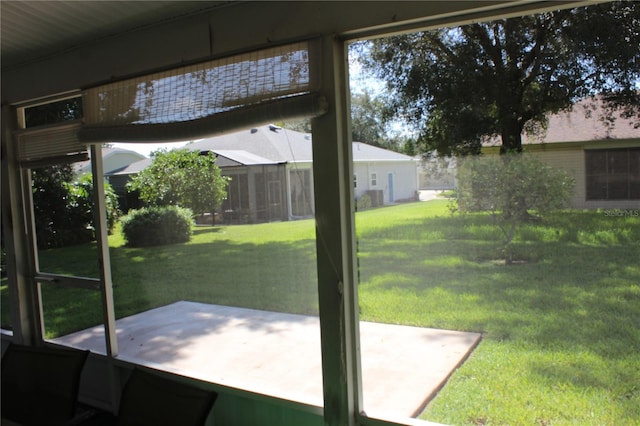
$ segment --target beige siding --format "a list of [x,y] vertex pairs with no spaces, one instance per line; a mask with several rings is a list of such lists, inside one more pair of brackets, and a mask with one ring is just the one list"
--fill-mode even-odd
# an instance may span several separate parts
[[[608,140],[598,141],[529,145],[525,146],[525,152],[538,158],[545,163],[568,172],[575,180],[574,193],[570,201],[570,207],[581,209],[640,209],[640,200],[586,200],[586,191],[585,149],[608,149],[638,147],[640,143],[640,139],[629,139],[631,140],[614,141]],[[486,155],[498,155],[498,147],[487,147],[482,150]]]
[[584,151],[580,145],[576,147],[560,150],[544,150],[532,153],[545,163],[555,168],[563,170],[570,174],[574,178],[575,182],[574,193],[570,201],[571,207],[578,208],[586,208],[586,193],[585,166]]
[[571,199],[571,207],[583,209],[635,209],[640,208],[640,200],[586,200],[586,187],[585,148],[612,148],[637,146],[640,142],[636,140],[637,141],[624,144],[620,143],[592,144],[588,145],[582,144],[569,144],[559,147],[547,148],[548,144],[534,148],[529,146],[527,153],[538,156],[545,163],[563,170],[567,171],[575,180],[574,194]]

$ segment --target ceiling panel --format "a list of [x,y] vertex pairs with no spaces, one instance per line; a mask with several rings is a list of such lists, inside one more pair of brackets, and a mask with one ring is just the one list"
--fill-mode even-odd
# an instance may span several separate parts
[[3,68],[57,53],[101,39],[152,25],[160,22],[173,20],[184,16],[227,5],[231,3],[227,1],[39,1],[13,1],[1,0],[0,5],[1,24],[0,28],[1,56]]

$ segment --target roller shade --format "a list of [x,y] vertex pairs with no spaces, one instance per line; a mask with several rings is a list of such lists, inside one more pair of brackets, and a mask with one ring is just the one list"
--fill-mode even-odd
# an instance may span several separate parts
[[151,142],[185,140],[248,127],[257,124],[284,119],[318,116],[326,112],[327,104],[317,93],[317,74],[311,65],[319,63],[313,57],[312,41],[304,41],[178,68],[88,89],[83,92],[84,127],[80,135],[81,140],[89,143],[110,142]]

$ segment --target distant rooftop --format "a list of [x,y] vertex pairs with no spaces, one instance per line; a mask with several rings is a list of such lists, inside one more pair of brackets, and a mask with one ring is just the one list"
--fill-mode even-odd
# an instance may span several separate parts
[[[587,98],[577,103],[569,110],[549,115],[547,129],[536,135],[523,134],[522,139],[523,145],[532,144],[609,140],[640,139],[640,128],[636,127],[637,119],[623,117],[619,111],[613,111],[607,115],[601,103],[591,98]],[[500,138],[493,138],[484,146],[493,146],[502,144]],[[605,120],[602,116],[610,116],[611,120]]]

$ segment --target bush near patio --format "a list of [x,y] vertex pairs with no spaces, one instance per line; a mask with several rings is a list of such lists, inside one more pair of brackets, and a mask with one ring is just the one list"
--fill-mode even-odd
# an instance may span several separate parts
[[128,214],[121,219],[122,228],[122,234],[128,247],[144,247],[168,244],[183,243],[189,241],[191,237],[191,229],[193,222],[192,210],[175,206],[168,206],[166,207],[148,207],[135,210],[131,210]]
[[[557,425],[640,425],[640,264],[640,216],[612,216],[600,211],[561,211],[543,221],[529,222],[517,229],[513,245],[515,255],[529,261],[513,268],[493,261],[500,256],[501,233],[486,212],[451,217],[445,199],[363,211],[355,214],[358,243],[360,316],[363,320],[484,333],[482,342],[422,413],[421,418],[452,425],[508,424]],[[118,318],[181,300],[305,314],[318,314],[314,220],[278,223],[196,228],[190,242],[142,249],[126,247],[118,231],[109,239],[112,265],[116,314]],[[101,323],[99,293],[43,286],[48,338]],[[96,245],[88,245],[40,252],[43,271],[95,273]],[[8,314],[6,287],[2,286],[3,325]]]

